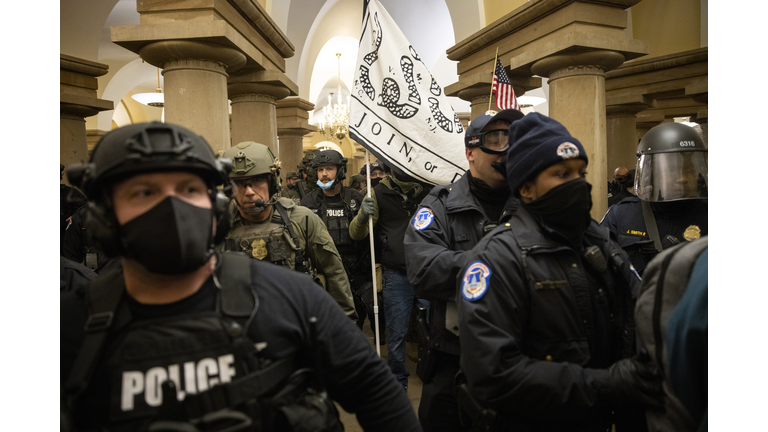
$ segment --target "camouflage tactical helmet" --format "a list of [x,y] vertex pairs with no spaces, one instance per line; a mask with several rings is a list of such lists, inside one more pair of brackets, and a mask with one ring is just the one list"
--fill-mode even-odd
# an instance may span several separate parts
[[245,141],[238,144],[225,151],[223,158],[229,158],[232,162],[232,170],[229,174],[230,180],[237,180],[266,174],[270,175],[269,182],[269,191],[270,197],[274,196],[280,189],[280,161],[275,157],[270,148],[265,145],[251,141]]

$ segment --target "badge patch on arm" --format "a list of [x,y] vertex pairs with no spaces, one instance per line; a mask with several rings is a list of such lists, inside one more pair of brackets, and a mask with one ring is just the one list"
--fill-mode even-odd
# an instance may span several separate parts
[[462,296],[467,300],[472,302],[482,298],[487,291],[489,284],[491,273],[491,269],[484,263],[480,261],[475,261],[466,269],[462,282]]
[[425,207],[418,211],[414,218],[413,225],[416,229],[420,231],[430,226],[434,218],[434,215],[431,209]]

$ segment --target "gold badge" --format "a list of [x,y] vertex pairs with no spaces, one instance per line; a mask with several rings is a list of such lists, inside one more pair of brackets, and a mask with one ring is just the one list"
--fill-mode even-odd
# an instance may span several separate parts
[[700,238],[701,236],[701,232],[699,227],[695,225],[690,225],[685,231],[683,235],[686,240],[688,241],[692,241]]
[[265,241],[261,239],[258,239],[253,241],[251,245],[252,249],[252,254],[255,259],[263,260],[268,254]]

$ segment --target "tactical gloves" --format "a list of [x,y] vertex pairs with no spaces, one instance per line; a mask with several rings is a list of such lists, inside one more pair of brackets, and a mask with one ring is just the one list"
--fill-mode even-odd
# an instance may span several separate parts
[[372,197],[365,197],[362,202],[360,211],[358,217],[361,222],[367,222],[369,217],[374,213],[375,208],[374,201]]
[[608,374],[606,382],[602,383],[601,393],[613,404],[641,404],[650,408],[662,408],[664,394],[662,386],[662,380],[656,369],[655,363],[651,362],[647,352],[642,352],[634,357],[617,361],[607,369]]

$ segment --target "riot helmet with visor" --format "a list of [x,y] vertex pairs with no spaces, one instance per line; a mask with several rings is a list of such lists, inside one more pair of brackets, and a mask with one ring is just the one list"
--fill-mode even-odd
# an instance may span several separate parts
[[695,129],[680,123],[666,123],[657,126],[648,131],[638,145],[638,158],[635,176],[635,193],[642,201],[663,202],[690,199],[708,199],[708,149],[703,139]]

